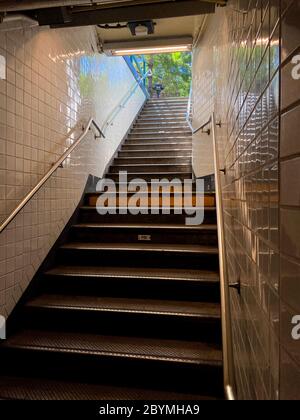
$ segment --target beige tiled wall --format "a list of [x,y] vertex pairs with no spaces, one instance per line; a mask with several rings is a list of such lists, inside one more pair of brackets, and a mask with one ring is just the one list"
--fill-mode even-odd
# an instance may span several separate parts
[[[5,218],[31,188],[81,133],[81,126],[91,116],[95,116],[100,127],[110,112],[134,83],[133,75],[122,58],[110,58],[98,54],[94,29],[88,28],[53,30],[34,28],[20,30],[0,31],[0,55],[6,59],[6,80],[0,80],[0,221]],[[65,163],[64,169],[59,169],[35,197],[0,236],[0,313],[6,315],[10,313],[72,214],[80,199],[89,174],[101,176],[106,166],[145,99],[144,95],[139,88],[114,123],[107,131],[105,140],[96,140],[90,134]]]
[[222,128],[217,128],[217,138],[222,160],[225,165],[227,172],[223,179],[223,192],[227,255],[230,281],[241,280],[242,288],[240,297],[234,289],[230,293],[234,347],[234,357],[238,394],[238,398],[271,399],[300,398],[300,341],[291,340],[292,317],[300,312],[299,298],[300,294],[300,240],[299,161],[300,80],[293,80],[291,76],[293,55],[300,53],[300,0],[289,1],[271,0],[249,0],[243,1],[231,0],[226,8],[219,8],[215,16],[209,17],[205,30],[196,48],[194,95],[196,120],[203,123],[214,109],[217,120],[222,120]]

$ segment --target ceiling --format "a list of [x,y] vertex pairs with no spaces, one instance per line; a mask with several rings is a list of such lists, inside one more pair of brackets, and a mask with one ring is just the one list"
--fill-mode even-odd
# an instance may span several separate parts
[[[97,27],[97,31],[102,43],[107,43],[119,41],[123,42],[126,41],[131,41],[135,39],[140,40],[148,40],[160,38],[181,37],[185,37],[187,36],[192,37],[196,36],[197,32],[203,21],[205,15],[200,16],[191,16],[172,18],[158,19],[154,19],[155,27],[154,34],[143,37],[134,37],[131,33],[128,27],[119,29],[105,29]],[[127,22],[119,22],[122,24]]]
[[[178,24],[174,21],[162,23],[157,22],[157,28],[158,36],[164,36],[174,32],[171,28],[175,23],[177,33],[186,33],[187,30],[192,31],[193,25],[189,28],[192,16],[214,13],[216,2],[223,2],[226,0],[95,0],[22,0],[0,0],[0,13],[23,13],[36,20],[41,26],[46,25],[53,28],[62,27],[71,27],[102,24],[109,24],[121,22],[129,22],[150,20],[171,19],[175,18],[179,19]],[[121,39],[126,39],[126,31],[120,31],[119,34],[110,34],[109,39],[121,37]],[[106,38],[107,35],[101,33],[102,37]]]

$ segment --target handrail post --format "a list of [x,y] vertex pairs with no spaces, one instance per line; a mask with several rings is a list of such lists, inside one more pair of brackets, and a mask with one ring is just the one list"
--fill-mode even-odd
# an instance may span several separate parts
[[229,286],[226,260],[225,239],[224,224],[222,200],[222,195],[220,171],[218,147],[216,139],[216,124],[214,112],[211,117],[212,127],[214,160],[215,170],[216,200],[217,216],[218,234],[219,252],[220,274],[221,298],[222,326],[223,359],[224,367],[224,388],[227,400],[235,400],[235,378],[234,371],[233,350],[231,324]]

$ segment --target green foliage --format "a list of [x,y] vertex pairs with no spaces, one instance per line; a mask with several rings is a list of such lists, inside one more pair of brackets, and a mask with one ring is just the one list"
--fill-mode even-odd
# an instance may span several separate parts
[[[148,68],[152,68],[153,75],[152,82],[152,87],[157,83],[162,83],[164,87],[163,96],[188,96],[189,94],[191,79],[191,59],[192,61],[191,53],[183,52],[185,53],[178,52],[173,53],[147,56],[146,57]],[[151,89],[151,82],[148,81]]]

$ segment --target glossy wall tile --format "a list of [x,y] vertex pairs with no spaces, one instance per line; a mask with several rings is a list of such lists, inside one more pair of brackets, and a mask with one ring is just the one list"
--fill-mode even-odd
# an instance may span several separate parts
[[[292,78],[293,58],[300,51],[299,30],[300,0],[281,1],[277,0],[264,1],[248,0],[242,2],[231,0],[226,8],[218,9],[216,15],[208,18],[201,37],[195,49],[194,62],[195,81],[194,86],[195,120],[203,122],[214,110],[217,120],[222,122],[221,128],[217,128],[217,138],[222,164],[227,170],[222,181],[228,269],[230,282],[241,280],[242,289],[240,297],[234,290],[230,291],[237,389],[239,399],[280,399],[300,397],[291,386],[297,384],[300,373],[300,341],[291,340],[292,318],[299,308],[300,284],[299,269],[300,265],[299,132],[300,78]],[[294,368],[294,379],[289,379],[285,369],[291,374]]]
[[[96,53],[97,43],[93,27],[56,30],[38,28],[18,30],[0,31],[0,55],[5,61],[6,79],[0,81],[0,221],[5,218],[61,155],[81,133],[82,124],[93,116],[101,126],[109,114],[136,81],[122,57],[110,58]],[[79,202],[89,174],[101,177],[105,168],[146,98],[139,88],[112,126],[107,127],[106,139],[96,140],[91,134],[66,161],[63,169],[59,169],[5,231],[0,236],[0,313],[7,316],[13,308],[66,224]]]

